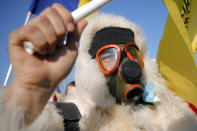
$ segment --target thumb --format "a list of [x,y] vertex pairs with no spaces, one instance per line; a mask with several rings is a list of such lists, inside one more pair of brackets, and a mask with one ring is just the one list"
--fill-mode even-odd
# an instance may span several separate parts
[[87,21],[83,20],[80,21],[76,23],[76,27],[74,31],[73,32],[69,32],[68,34],[67,41],[67,47],[69,48],[73,48],[71,49],[76,48],[78,48],[78,42],[80,37],[83,30],[87,24]]
[[78,34],[81,35],[82,32],[85,27],[88,23],[86,20],[82,20],[76,23],[77,29]]

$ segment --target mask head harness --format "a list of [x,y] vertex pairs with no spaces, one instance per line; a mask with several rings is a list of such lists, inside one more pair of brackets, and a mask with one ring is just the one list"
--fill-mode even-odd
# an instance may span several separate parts
[[142,68],[144,68],[144,64],[142,56],[139,50],[139,49],[135,43],[134,36],[134,32],[130,29],[126,28],[114,27],[107,27],[97,31],[93,38],[89,52],[90,55],[97,60],[99,67],[101,70],[105,75],[108,81],[109,89],[111,94],[119,101],[133,102],[136,103],[141,100],[143,91],[142,86],[141,78],[142,76]]

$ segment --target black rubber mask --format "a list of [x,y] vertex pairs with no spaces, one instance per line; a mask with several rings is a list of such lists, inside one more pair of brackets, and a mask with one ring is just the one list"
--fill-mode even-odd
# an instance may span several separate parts
[[[137,61],[129,59],[123,49],[121,57],[119,64],[119,66],[116,70],[116,71],[110,74],[105,75],[106,77],[110,93],[115,97],[118,102],[124,101],[127,103],[138,103],[142,97],[143,90],[142,89],[142,84],[141,80],[142,74],[142,69],[140,65]],[[134,39],[134,34],[132,30],[124,28],[114,27],[107,27],[109,28],[105,28],[98,31],[93,38],[89,52],[93,59],[102,47],[113,44],[119,45],[123,45],[130,42],[135,42]],[[98,59],[102,59],[100,58],[98,57]]]

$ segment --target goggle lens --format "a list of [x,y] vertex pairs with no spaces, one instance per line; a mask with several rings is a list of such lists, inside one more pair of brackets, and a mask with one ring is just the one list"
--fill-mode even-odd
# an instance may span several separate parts
[[100,63],[104,70],[109,71],[113,70],[117,64],[117,58],[118,50],[115,48],[107,48],[105,49],[99,53],[99,59]]
[[136,46],[134,45],[129,45],[127,48],[127,49],[129,53],[132,57],[134,60],[134,61],[138,62],[141,66],[143,65],[143,61],[141,55],[138,50]]

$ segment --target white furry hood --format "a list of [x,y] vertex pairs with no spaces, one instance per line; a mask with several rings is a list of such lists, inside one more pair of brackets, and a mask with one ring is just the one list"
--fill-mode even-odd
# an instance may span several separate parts
[[[98,14],[97,16],[89,20],[89,23],[84,30],[81,37],[80,41],[80,45],[78,58],[76,64],[76,75],[75,73],[76,86],[90,98],[93,102],[102,107],[106,107],[116,102],[109,92],[108,89],[104,75],[100,70],[96,60],[91,58],[90,54],[88,53],[89,51],[90,46],[93,37],[97,31],[106,27],[116,27],[127,28],[131,29],[134,33],[134,36],[135,42],[139,48],[142,54],[144,60],[145,66],[144,70],[143,71],[144,81],[150,81],[154,80],[154,85],[157,85],[156,88],[160,88],[157,86],[163,85],[163,80],[159,79],[160,74],[158,73],[157,66],[148,56],[147,53],[145,38],[142,29],[135,24],[131,22],[120,16],[116,16],[111,14]],[[162,95],[165,92],[161,91]]]
[[[96,60],[91,58],[89,51],[91,41],[96,32],[101,29],[107,27],[118,27],[127,28],[131,29],[134,33],[135,38],[135,42],[139,48],[142,54],[144,62],[143,77],[144,82],[152,82],[156,90],[155,95],[160,98],[160,102],[155,104],[156,110],[152,109],[147,106],[131,106],[128,110],[124,109],[121,113],[125,112],[126,115],[125,120],[129,121],[129,125],[135,124],[130,128],[125,129],[125,131],[140,127],[145,130],[152,130],[156,131],[160,130],[169,131],[179,130],[183,131],[187,130],[194,131],[197,127],[197,120],[195,115],[188,106],[188,105],[182,98],[178,97],[166,87],[163,79],[160,74],[156,63],[148,57],[146,47],[145,37],[143,35],[143,31],[135,24],[131,22],[120,16],[116,16],[111,14],[98,14],[97,16],[89,20],[89,23],[84,30],[81,37],[80,44],[79,53],[76,64],[76,72],[75,76],[76,86],[80,93],[77,95],[82,95],[89,99],[93,104],[85,103],[80,99],[75,99],[75,102],[82,111],[82,116],[84,116],[81,122],[84,129],[85,130],[90,127],[92,121],[94,121],[96,126],[99,122],[94,119],[101,121],[105,120],[104,118],[98,119],[99,114],[95,114],[95,118],[90,122],[88,118],[92,117],[91,109],[91,105],[105,109],[109,108],[115,105],[115,109],[119,109],[119,105],[115,104],[115,100],[109,92],[104,75],[100,70]],[[117,130],[117,128],[117,126],[124,127],[125,127],[125,122],[120,122],[119,119],[123,120],[123,115],[120,115],[117,122],[112,122],[115,126],[112,126],[105,124],[101,126],[106,127],[106,131],[111,130]],[[121,108],[127,108],[123,105],[120,105]],[[133,121],[128,120],[129,118],[133,118]],[[85,113],[84,114],[83,109],[86,109]],[[132,113],[128,113],[129,109]],[[105,131],[103,127],[101,131]],[[120,113],[117,112],[113,115]],[[111,119],[115,121],[115,118]],[[94,128],[94,126],[91,127]]]

